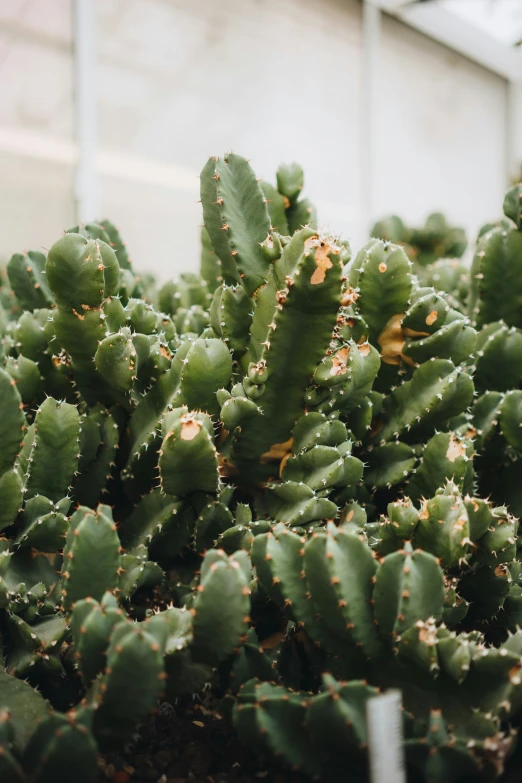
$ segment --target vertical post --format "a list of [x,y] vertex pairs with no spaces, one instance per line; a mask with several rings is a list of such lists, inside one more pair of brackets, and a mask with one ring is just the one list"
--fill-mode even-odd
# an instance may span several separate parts
[[506,147],[506,168],[508,181],[515,177],[521,178],[522,162],[522,79],[508,82],[507,130]]
[[78,153],[75,181],[75,204],[77,221],[82,223],[94,220],[98,217],[99,205],[99,188],[96,157],[97,153],[97,124],[95,26],[94,0],[74,0],[74,38],[75,104],[76,137]]
[[406,783],[404,756],[402,722],[401,693],[397,690],[391,690],[367,701],[367,731],[370,766],[370,777],[371,783]]
[[363,212],[365,224],[364,229],[367,237],[375,216],[375,195],[377,187],[376,175],[377,169],[377,150],[378,128],[377,119],[379,87],[380,44],[381,34],[381,9],[371,0],[363,0],[362,11],[363,50],[362,55],[361,102],[361,141],[362,163],[362,192]]

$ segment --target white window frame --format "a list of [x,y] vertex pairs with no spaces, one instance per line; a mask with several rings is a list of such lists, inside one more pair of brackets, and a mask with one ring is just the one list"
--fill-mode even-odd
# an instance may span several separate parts
[[[364,180],[369,184],[375,181],[374,163],[377,140],[372,130],[379,101],[379,54],[383,13],[389,15],[505,79],[507,83],[507,96],[505,178],[507,185],[512,177],[519,174],[522,163],[522,50],[502,43],[484,30],[474,26],[435,0],[431,2],[407,3],[403,0],[363,0],[363,48],[366,53],[363,60],[362,137],[367,140],[367,149],[364,158]],[[372,198],[372,185],[368,184],[365,201],[365,215],[367,222],[373,217]]]
[[412,27],[512,82],[520,82],[522,78],[522,50],[502,43],[487,32],[469,23],[446,7],[441,6],[436,0],[429,2],[408,3],[404,0],[365,0],[376,7]]

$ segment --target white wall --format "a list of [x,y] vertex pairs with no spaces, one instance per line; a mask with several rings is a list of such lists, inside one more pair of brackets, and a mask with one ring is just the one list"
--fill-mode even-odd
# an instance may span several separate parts
[[473,234],[482,223],[496,217],[501,211],[506,181],[507,156],[506,145],[507,85],[506,81],[391,18],[384,16],[382,31],[382,67],[379,99],[382,119],[377,144],[378,187],[373,197],[377,213],[395,212],[412,221],[421,221],[429,211],[444,211],[454,221],[467,227]]
[[74,220],[73,192],[74,160],[73,61],[71,1],[67,0],[0,0],[0,260],[22,250],[49,246]]
[[[362,207],[365,137],[361,127],[362,26],[359,0],[94,0],[96,16],[97,78],[100,154],[97,162],[101,178],[101,214],[118,222],[137,265],[165,278],[197,266],[199,234],[198,173],[207,157],[232,149],[250,158],[258,175],[271,180],[280,161],[297,160],[306,168],[306,193],[319,205],[321,224],[350,238],[356,248],[364,241],[366,229]],[[376,215],[394,210],[410,221],[420,221],[430,210],[443,209],[451,219],[472,228],[499,213],[504,189],[507,85],[503,80],[390,18],[383,19],[375,184],[373,199]],[[73,177],[75,161],[71,0],[0,0],[0,258],[17,250],[47,245],[73,222]]]
[[[100,144],[107,150],[116,150],[141,159],[134,183],[114,177],[104,179],[103,211],[121,222],[137,260],[145,255],[160,275],[196,264],[199,237],[198,174],[209,155],[220,155],[231,149],[250,158],[257,175],[272,181],[279,162],[297,160],[306,168],[306,192],[320,203],[322,223],[351,234],[359,223],[358,204],[360,185],[358,109],[361,53],[361,9],[357,0],[222,0],[218,3],[207,0],[97,0],[100,75]],[[162,185],[143,187],[140,181],[151,159],[171,165],[170,190]],[[166,165],[165,185],[169,179]]]

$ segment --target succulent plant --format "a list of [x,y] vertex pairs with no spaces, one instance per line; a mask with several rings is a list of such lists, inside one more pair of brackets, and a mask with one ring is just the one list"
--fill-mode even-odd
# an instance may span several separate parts
[[396,215],[387,216],[376,222],[371,231],[372,236],[404,246],[409,256],[416,264],[416,269],[422,276],[422,268],[431,265],[439,259],[458,259],[462,257],[467,247],[467,239],[463,229],[449,225],[445,216],[440,213],[432,213],[427,218],[423,227],[419,228],[410,228]]
[[[200,176],[204,223],[200,275],[188,272],[156,289],[148,278],[136,274],[118,230],[107,220],[69,229],[44,256],[33,252],[11,258],[0,292],[8,307],[2,314],[0,513],[0,645],[5,667],[0,676],[0,769],[7,781],[67,781],[73,756],[80,781],[96,778],[96,755],[126,743],[163,693],[168,698],[213,686],[242,739],[258,751],[327,780],[340,779],[348,763],[355,776],[364,776],[367,740],[365,702],[389,686],[402,689],[407,761],[427,780],[445,780],[462,773],[496,777],[513,740],[509,723],[520,713],[522,656],[522,570],[518,554],[517,466],[521,449],[518,300],[516,281],[503,287],[502,302],[491,289],[498,255],[509,270],[519,268],[520,190],[509,191],[505,211],[511,225],[485,232],[479,242],[470,286],[462,267],[425,267],[423,276],[400,244],[374,238],[353,257],[348,242],[318,230],[313,206],[302,196],[303,172],[295,163],[278,169],[275,187],[259,182],[246,159],[232,154],[209,159]],[[431,243],[443,223],[433,218],[425,231]]]

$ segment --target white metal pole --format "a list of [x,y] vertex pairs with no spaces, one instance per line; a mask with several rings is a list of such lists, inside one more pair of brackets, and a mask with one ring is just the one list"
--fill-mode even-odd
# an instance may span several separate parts
[[99,219],[99,184],[97,170],[97,134],[98,128],[97,113],[95,32],[95,17],[94,0],[74,0],[74,51],[75,73],[75,107],[76,135],[78,154],[75,181],[76,220],[82,223]]
[[366,702],[367,714],[367,728],[371,783],[406,783],[404,756],[401,697],[400,690],[391,690],[383,694],[370,699]]
[[368,233],[375,218],[375,194],[378,186],[377,179],[377,161],[378,119],[380,52],[381,26],[381,9],[370,0],[363,0],[362,9],[363,46],[362,59],[361,102],[361,135],[363,212],[365,225],[364,230]]

